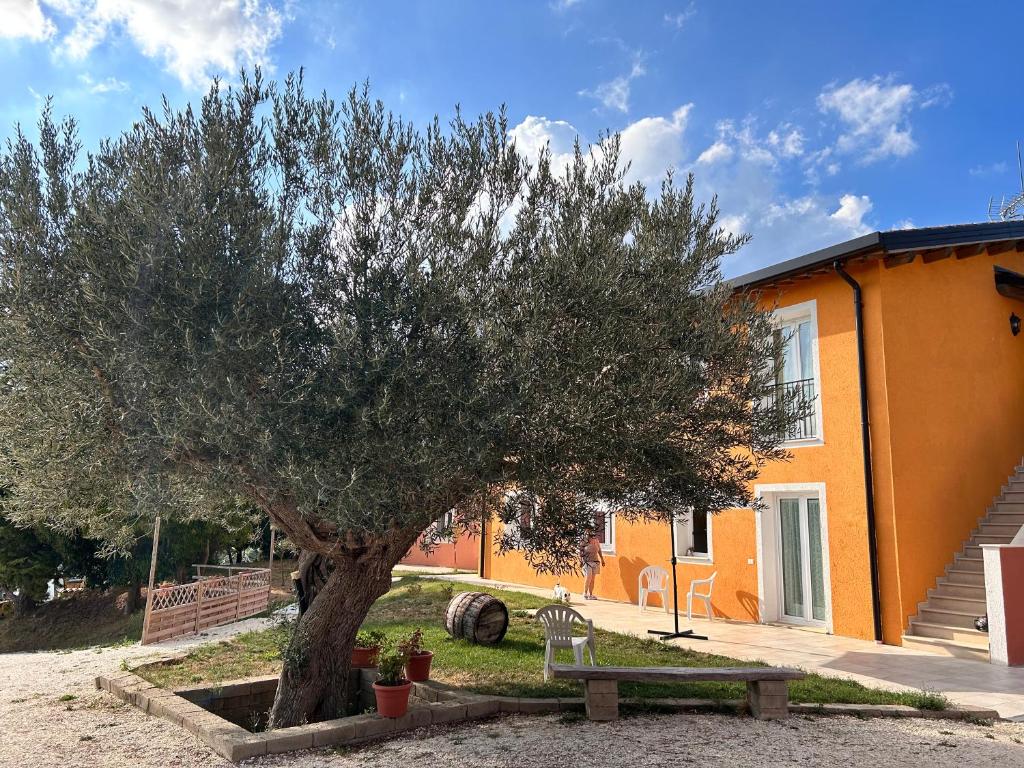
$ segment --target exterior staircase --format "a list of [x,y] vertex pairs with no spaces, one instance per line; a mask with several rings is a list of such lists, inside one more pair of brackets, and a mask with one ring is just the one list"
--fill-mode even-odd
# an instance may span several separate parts
[[988,661],[989,636],[975,629],[974,620],[987,614],[985,583],[981,544],[1008,544],[1024,525],[1024,466],[1018,466],[999,496],[946,569],[945,575],[938,578],[935,588],[928,590],[927,600],[919,604],[918,614],[910,619],[908,632],[903,636],[903,646],[947,655]]

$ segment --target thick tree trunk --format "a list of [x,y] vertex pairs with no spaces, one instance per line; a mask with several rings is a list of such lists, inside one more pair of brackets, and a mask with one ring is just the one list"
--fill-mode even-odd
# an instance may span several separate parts
[[282,671],[270,720],[272,728],[288,727],[307,722],[316,722],[343,716],[348,698],[351,654],[357,632],[374,602],[390,588],[392,563],[388,560],[374,561],[338,558],[324,583],[310,595],[308,607],[300,616],[294,634],[284,654]]
[[18,617],[22,617],[32,612],[36,605],[35,601],[23,586],[15,596],[14,603],[14,616]]
[[132,615],[140,606],[141,602],[141,578],[135,577],[130,584],[123,610],[124,615]]
[[299,598],[299,608],[300,614],[304,613],[326,583],[333,569],[333,563],[325,556],[307,551],[303,551],[300,555],[297,569],[298,577],[297,589]]

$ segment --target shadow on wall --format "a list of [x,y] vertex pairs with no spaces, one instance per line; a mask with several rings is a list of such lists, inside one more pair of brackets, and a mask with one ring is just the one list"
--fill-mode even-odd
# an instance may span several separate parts
[[738,618],[745,620],[748,619],[755,622],[760,621],[759,610],[759,601],[758,596],[746,591],[737,591],[736,596],[738,601],[747,615]]
[[[739,605],[741,610],[731,616],[720,608],[714,594],[712,600],[713,617],[756,622],[760,620],[758,595],[744,590],[737,590],[735,594],[735,604]],[[632,603],[639,604],[639,573],[652,563],[645,559],[619,556],[619,573],[622,584]],[[685,568],[681,568],[677,571],[678,579],[678,607],[681,614],[686,614],[686,596],[690,588],[691,579],[687,577]],[[664,609],[661,593],[653,593],[648,596],[647,608]],[[671,583],[671,564],[654,563],[666,568],[669,573],[668,609],[673,610],[673,600]],[[693,608],[694,616],[703,617],[704,603],[696,600]],[[716,590],[721,588],[720,583],[716,583]],[[699,578],[707,578],[704,574]]]
[[[653,564],[649,561],[641,558],[634,558],[619,556],[619,573],[622,584],[632,603],[639,604],[639,577],[642,570]],[[659,592],[648,595],[647,607],[663,609],[662,596]],[[671,590],[669,596],[669,606],[671,609]]]

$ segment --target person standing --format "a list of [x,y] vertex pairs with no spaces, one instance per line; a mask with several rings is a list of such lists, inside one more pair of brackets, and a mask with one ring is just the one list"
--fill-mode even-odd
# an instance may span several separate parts
[[589,530],[584,544],[581,549],[585,579],[584,592],[584,599],[591,600],[596,599],[593,593],[597,575],[604,564],[604,559],[600,540],[593,530]]

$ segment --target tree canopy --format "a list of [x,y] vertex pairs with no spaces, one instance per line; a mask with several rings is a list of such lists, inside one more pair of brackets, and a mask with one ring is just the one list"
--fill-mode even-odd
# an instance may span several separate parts
[[[778,445],[790,415],[781,399],[766,399],[777,351],[769,315],[722,280],[721,261],[746,241],[721,229],[716,205],[695,202],[692,178],[679,187],[669,175],[656,195],[625,181],[617,136],[577,150],[566,168],[554,168],[547,152],[530,163],[509,139],[504,112],[414,128],[357,87],[341,102],[305,94],[299,75],[268,86],[256,72],[234,87],[213,86],[198,108],[147,110],[135,126],[82,157],[73,121],[42,116],[38,146],[20,131],[0,162],[0,440],[10,446],[1,472],[13,478],[12,514],[113,536],[154,515],[210,513],[232,497],[256,503],[302,549],[331,560],[330,598],[314,600],[296,643],[322,643],[330,626],[342,655],[367,608],[390,585],[390,568],[432,522],[454,508],[460,521],[478,521],[489,510],[510,521],[526,503],[537,508],[514,542],[538,568],[575,568],[579,538],[598,505],[611,505],[622,518],[661,517],[682,509],[714,510],[751,503],[749,483],[763,462],[784,457]],[[331,710],[338,700],[321,693],[275,710],[275,724]],[[338,673],[312,654],[293,654],[280,689],[301,677]]]

